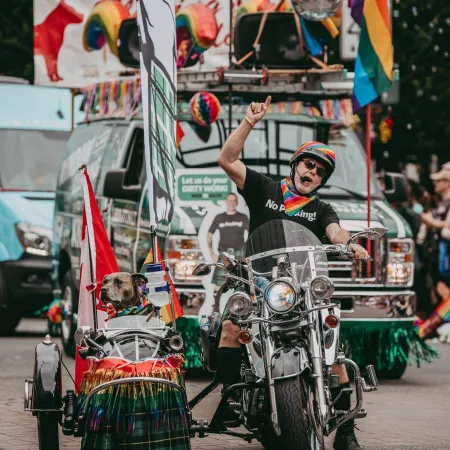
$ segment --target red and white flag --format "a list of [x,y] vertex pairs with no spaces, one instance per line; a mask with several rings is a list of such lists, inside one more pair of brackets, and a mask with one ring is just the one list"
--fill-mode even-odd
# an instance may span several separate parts
[[[104,276],[116,272],[120,271],[100,213],[86,167],[82,165],[82,181],[84,200],[84,205],[82,221],[82,236],[80,260],[80,279],[78,313],[78,326],[89,326],[94,328],[94,315],[92,291],[95,288],[95,294],[97,314],[97,321],[96,328],[104,328],[107,316],[105,306],[100,300],[100,291]],[[79,359],[77,348],[75,366],[75,386],[80,387],[81,376],[88,366],[87,362]]]

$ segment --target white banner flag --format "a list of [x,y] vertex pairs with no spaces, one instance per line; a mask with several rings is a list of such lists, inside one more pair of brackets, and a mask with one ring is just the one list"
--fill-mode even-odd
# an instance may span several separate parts
[[137,6],[140,41],[140,62],[145,141],[146,168],[147,172],[150,219],[151,224],[157,226],[160,231],[167,232],[173,215],[174,207],[174,163],[176,155],[175,132],[176,108],[176,44],[174,0],[138,0]]

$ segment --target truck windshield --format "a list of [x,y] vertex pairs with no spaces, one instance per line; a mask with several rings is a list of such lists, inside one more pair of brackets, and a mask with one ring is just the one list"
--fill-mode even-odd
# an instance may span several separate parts
[[[365,153],[356,135],[351,128],[323,120],[318,121],[308,116],[291,116],[278,114],[275,120],[271,113],[270,119],[259,122],[252,131],[246,141],[242,153],[242,161],[248,166],[277,180],[289,175],[289,160],[294,151],[303,143],[310,140],[316,140],[327,143],[337,152],[336,170],[329,180],[325,189],[321,190],[321,197],[367,197],[367,176]],[[200,168],[217,167],[216,158],[225,141],[228,134],[228,120],[220,119],[209,127],[200,127],[189,121],[179,121],[184,134],[180,143],[176,164],[176,168]],[[383,195],[373,175],[371,186],[372,197],[382,199]],[[232,129],[236,128],[242,120],[233,120]]]
[[[72,99],[69,89],[48,88],[35,86],[0,84],[0,97],[2,101],[0,107],[0,190],[54,191],[56,186],[56,179],[61,159],[69,137],[72,125]],[[81,112],[75,107],[75,121],[82,121]],[[81,98],[75,100],[75,106],[79,105]]]

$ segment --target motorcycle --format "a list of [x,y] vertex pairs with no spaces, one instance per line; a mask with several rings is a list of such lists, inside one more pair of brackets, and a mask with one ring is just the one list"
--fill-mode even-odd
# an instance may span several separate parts
[[[80,357],[89,360],[92,370],[85,373],[82,385],[62,395],[62,361],[60,347],[47,335],[36,348],[33,378],[25,381],[25,409],[37,417],[39,450],[59,450],[58,426],[61,425],[63,434],[83,437],[83,448],[92,448],[90,439],[95,441],[95,448],[106,448],[106,443],[99,442],[102,431],[126,437],[142,429],[148,430],[147,443],[168,424],[167,434],[161,442],[170,441],[179,448],[189,449],[191,437],[206,437],[210,432],[238,437],[250,442],[257,438],[267,449],[282,448],[309,450],[323,449],[323,438],[347,420],[368,414],[362,408],[362,393],[377,389],[377,379],[372,365],[366,368],[370,383],[366,383],[357,365],[345,357],[339,347],[339,304],[332,299],[334,287],[327,275],[327,253],[344,258],[353,256],[347,247],[356,237],[364,235],[371,239],[384,236],[386,228],[370,228],[353,236],[345,245],[323,245],[309,230],[293,222],[278,220],[266,223],[251,234],[242,253],[245,257],[242,262],[224,252],[222,267],[226,272],[225,282],[219,290],[219,295],[229,291],[228,310],[240,327],[239,340],[246,350],[246,357],[241,370],[242,380],[224,389],[221,401],[211,421],[195,420],[191,410],[221,383],[215,379],[196,396],[188,402],[184,384],[183,357],[184,345],[182,335],[174,325],[166,325],[159,317],[157,309],[148,316],[126,316],[109,319],[104,329],[81,327],[74,333]],[[344,364],[353,370],[357,404],[349,411],[336,410],[330,389],[339,385],[339,379],[331,371],[332,364]],[[200,321],[201,358],[205,367],[213,373],[217,367],[216,354],[221,321],[221,314],[213,313],[208,322]],[[193,272],[197,275],[207,275],[215,264],[200,263]],[[223,419],[231,406],[234,419],[230,422]],[[236,432],[229,429],[243,424],[248,432]],[[170,307],[174,311],[173,298],[169,296]],[[136,424],[138,415],[145,423]],[[133,442],[133,449],[140,448]]]
[[[323,449],[325,436],[350,419],[366,417],[367,412],[362,407],[363,393],[377,390],[378,382],[373,366],[366,367],[369,383],[365,381],[356,363],[345,357],[339,344],[340,304],[333,300],[334,284],[328,276],[327,254],[343,259],[354,257],[348,246],[358,237],[364,236],[370,239],[381,238],[388,230],[384,228],[369,228],[352,236],[344,245],[323,245],[313,233],[301,225],[290,221],[275,220],[262,225],[250,235],[243,251],[244,261],[239,262],[231,255],[224,253],[222,268],[226,270],[225,281],[218,293],[232,292],[227,303],[227,313],[240,328],[238,339],[246,350],[239,383],[226,387],[217,411],[208,427],[209,431],[231,434],[228,428],[243,425],[250,433],[246,435],[232,433],[245,439],[256,438],[268,449],[283,448],[309,450]],[[203,364],[208,370],[215,372],[217,367],[216,355],[221,316],[215,313],[200,322]],[[348,411],[335,409],[337,398],[332,400],[331,389],[339,386],[339,376],[332,373],[334,363],[352,369],[357,403]],[[200,263],[194,270],[195,275],[207,275],[215,264]],[[234,421],[224,421],[226,407],[234,412]],[[353,390],[347,387],[339,395],[349,395]],[[209,388],[213,388],[219,384],[215,380]],[[199,395],[200,400],[209,389]],[[195,404],[195,398],[189,405]]]

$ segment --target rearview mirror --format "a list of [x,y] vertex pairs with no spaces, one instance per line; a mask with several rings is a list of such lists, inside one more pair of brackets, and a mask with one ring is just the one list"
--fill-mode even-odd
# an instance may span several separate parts
[[87,326],[80,326],[76,331],[74,335],[74,339],[76,344],[80,347],[87,347],[87,344],[85,340],[87,338],[92,338],[94,334],[94,330],[91,327]]
[[193,273],[194,276],[201,276],[208,275],[211,271],[211,267],[206,263],[200,263],[194,268]]
[[375,240],[380,238],[384,236],[388,231],[388,229],[384,227],[371,227],[366,230],[368,234],[367,237],[371,240]]
[[385,235],[388,231],[388,229],[384,227],[371,227],[364,230],[353,235],[346,241],[345,245],[348,245],[356,240],[356,238],[361,237],[365,237],[371,240],[375,240],[380,238]]
[[141,196],[142,190],[142,186],[138,185],[134,186],[124,186],[125,177],[126,173],[126,169],[115,169],[106,173],[104,184],[103,192],[103,196],[116,199],[139,201]]
[[397,173],[387,172],[384,176],[383,180],[384,188],[384,194],[388,202],[397,204],[407,202],[408,200],[408,183],[406,178],[402,173]]

